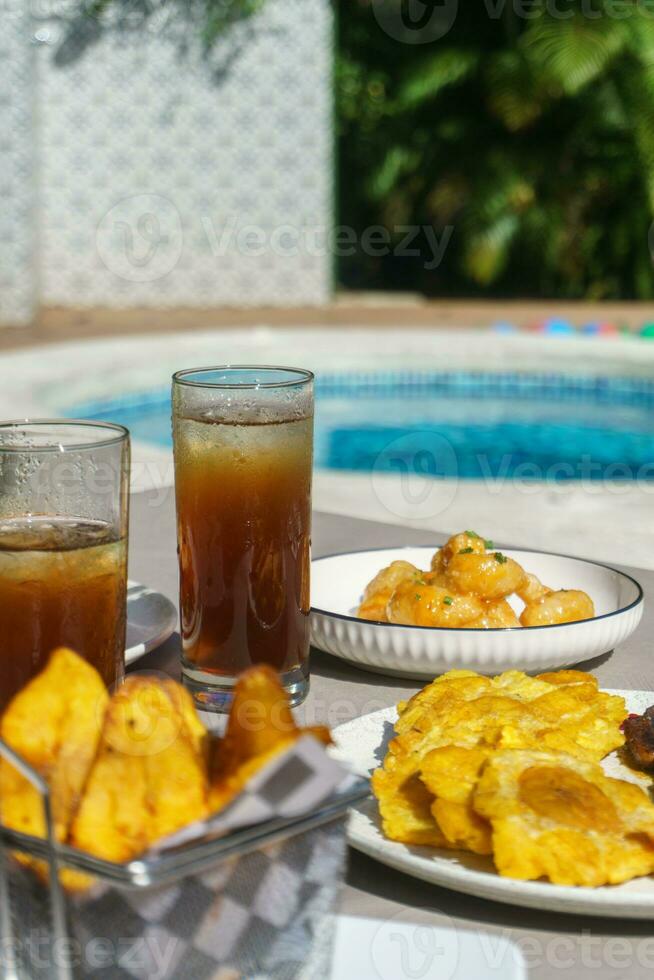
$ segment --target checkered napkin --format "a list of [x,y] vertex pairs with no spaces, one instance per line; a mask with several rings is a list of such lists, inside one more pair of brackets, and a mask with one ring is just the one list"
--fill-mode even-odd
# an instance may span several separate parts
[[[331,911],[344,870],[346,846],[342,820],[219,864],[204,873],[188,877],[169,886],[135,890],[108,889],[74,905],[70,920],[78,957],[76,976],[101,980],[171,980],[235,980],[242,977],[251,980],[322,980],[327,975],[331,948]],[[343,783],[344,771],[312,737],[304,737],[249,781],[243,792],[225,811],[205,823],[193,825],[165,841],[159,850],[185,843],[208,832],[219,835],[278,817],[294,817],[313,811]]]

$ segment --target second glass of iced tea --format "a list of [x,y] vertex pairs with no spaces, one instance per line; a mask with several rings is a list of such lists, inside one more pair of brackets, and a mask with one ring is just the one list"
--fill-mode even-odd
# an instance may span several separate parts
[[231,366],[180,371],[173,377],[173,426],[179,559],[183,678],[200,707],[211,710],[228,710],[235,678],[248,666],[264,662],[277,670],[293,705],[301,703],[308,693],[310,536],[313,445],[313,375],[306,370],[273,367]]
[[71,420],[38,420],[0,423],[0,710],[46,663],[55,647],[68,646],[94,665],[109,688],[123,678],[125,648],[129,459],[130,455],[129,434],[123,427],[99,422]]

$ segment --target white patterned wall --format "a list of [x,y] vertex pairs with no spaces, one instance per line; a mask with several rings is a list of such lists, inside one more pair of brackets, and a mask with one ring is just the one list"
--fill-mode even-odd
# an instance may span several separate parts
[[38,32],[48,42],[37,45],[38,75],[39,241],[32,260],[37,269],[41,304],[105,306],[176,305],[321,304],[330,297],[331,263],[323,236],[331,221],[332,159],[331,90],[331,13],[329,0],[269,0],[256,20],[240,26],[223,44],[226,56],[236,49],[240,36],[246,41],[220,81],[213,80],[206,65],[191,56],[182,61],[174,42],[149,32],[109,34],[70,65],[60,68],[52,61],[58,35],[53,28]]
[[29,43],[30,23],[24,6],[12,5],[4,11],[0,33],[0,322],[21,325],[31,320],[37,301],[37,269],[35,260],[34,211],[35,192],[34,175],[35,152],[34,105],[34,46]]

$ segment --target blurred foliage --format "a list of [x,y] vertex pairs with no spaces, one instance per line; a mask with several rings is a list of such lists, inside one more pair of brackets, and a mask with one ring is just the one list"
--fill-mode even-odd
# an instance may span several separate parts
[[232,27],[247,21],[264,6],[265,0],[70,0],[66,3],[54,6],[45,19],[60,21],[62,28],[62,37],[54,55],[55,62],[62,67],[78,59],[108,31],[128,33],[146,31],[167,36],[176,41],[182,54],[196,47],[208,61],[219,79],[248,38],[247,34],[236,40],[231,51],[224,51],[214,60],[217,43]]
[[338,0],[339,34],[336,75],[339,140],[339,220],[361,231],[372,224],[389,227],[396,243],[402,236],[399,225],[454,226],[441,266],[428,271],[423,257],[367,256],[360,251],[339,261],[342,284],[357,288],[419,289],[430,295],[540,296],[569,298],[651,298],[654,294],[654,277],[647,233],[654,216],[654,3],[627,0],[558,0],[556,7],[544,0],[522,5],[530,11],[527,20],[516,13],[522,8],[512,1],[459,4],[452,28],[441,39],[423,44],[404,44],[387,35],[374,17],[379,0]]

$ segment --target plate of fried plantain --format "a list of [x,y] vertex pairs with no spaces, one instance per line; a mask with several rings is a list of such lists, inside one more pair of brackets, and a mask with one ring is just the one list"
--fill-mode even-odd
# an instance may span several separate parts
[[625,744],[625,720],[634,713],[641,715],[654,700],[652,691],[601,691],[592,675],[568,669],[532,677],[515,670],[491,678],[465,669],[442,675],[409,700],[342,725],[333,732],[337,756],[363,775],[371,776],[374,796],[351,811],[348,833],[350,845],[388,866],[437,885],[485,899],[559,912],[647,919],[654,915],[654,808],[651,776],[637,768]]

